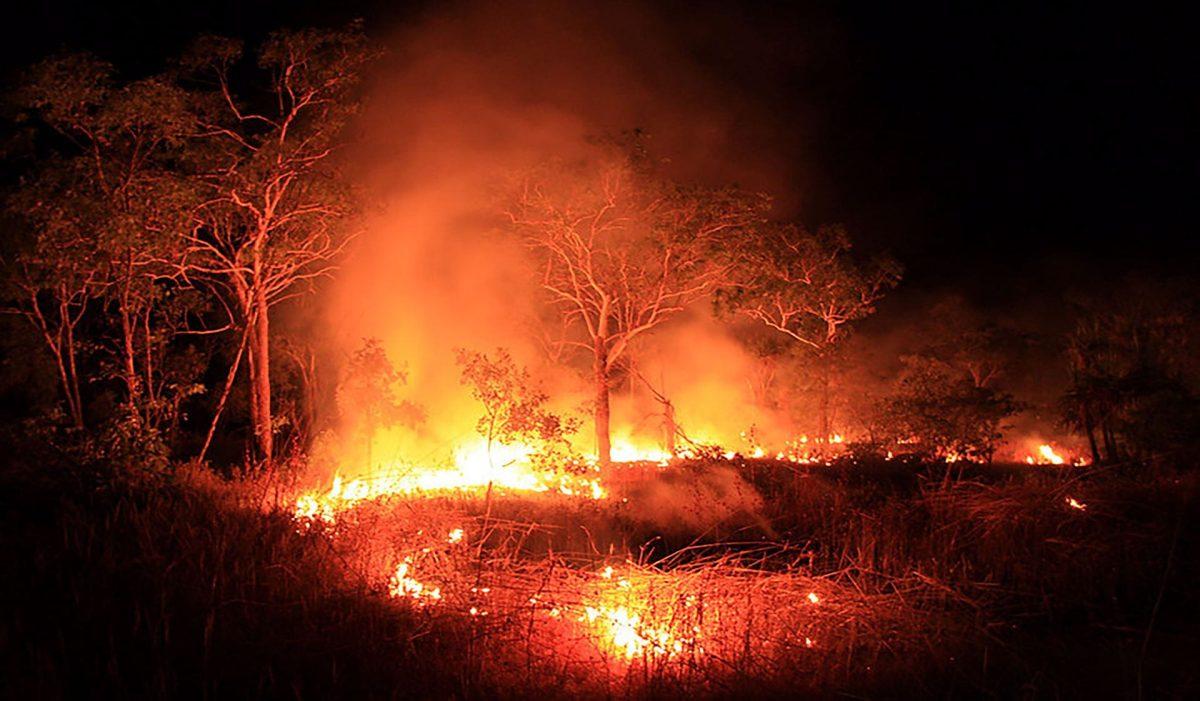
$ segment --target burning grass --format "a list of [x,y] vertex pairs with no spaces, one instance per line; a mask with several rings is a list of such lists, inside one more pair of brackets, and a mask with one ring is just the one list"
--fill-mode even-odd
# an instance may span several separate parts
[[[165,482],[73,486],[22,478],[9,486],[28,496],[5,540],[29,569],[4,573],[26,605],[6,619],[4,641],[15,672],[5,675],[5,692],[50,696],[102,691],[132,696],[229,695],[334,697],[713,696],[799,693],[926,697],[995,693],[1136,691],[1138,672],[1143,688],[1182,693],[1191,683],[1169,662],[1195,643],[1195,622],[1181,604],[1197,572],[1194,537],[1177,525],[1194,489],[1194,480],[1171,473],[1144,475],[1013,471],[1002,477],[980,473],[955,483],[899,477],[894,464],[802,468],[750,461],[670,468],[736,471],[760,496],[760,522],[692,523],[690,544],[663,546],[652,534],[662,526],[629,513],[627,485],[613,480],[610,499],[495,489],[489,502],[480,490],[386,496],[347,503],[334,520],[296,521],[293,489],[275,477],[225,482],[190,469]],[[70,610],[36,603],[38,590],[49,591]]]

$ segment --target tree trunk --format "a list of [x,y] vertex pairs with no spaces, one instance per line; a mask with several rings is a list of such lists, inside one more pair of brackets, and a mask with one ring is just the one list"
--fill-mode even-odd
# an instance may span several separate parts
[[271,460],[273,455],[272,409],[271,404],[269,326],[268,306],[264,291],[260,289],[254,292],[252,321],[253,327],[250,337],[251,400],[252,420],[258,457],[264,460]]
[[123,371],[127,392],[128,409],[131,416],[140,416],[141,405],[140,386],[140,378],[136,365],[136,344],[135,340],[136,330],[131,319],[129,281],[126,279],[121,297],[119,313],[121,325],[122,341]]
[[678,427],[675,417],[675,412],[673,404],[668,400],[664,399],[663,403],[664,415],[664,442],[666,450],[670,455],[674,455],[676,451]]
[[1090,412],[1086,406],[1081,406],[1082,422],[1088,441],[1093,464],[1101,464],[1102,460],[1095,435],[1095,430]]
[[610,415],[606,341],[602,338],[598,338],[595,343],[594,356],[594,377],[596,397],[596,403],[594,415],[598,462],[602,466],[608,466],[611,462]]
[[1114,434],[1105,421],[1102,425],[1102,434],[1105,446],[1105,450],[1107,454],[1107,458],[1109,462],[1117,462],[1119,458],[1118,449]]
[[828,443],[831,434],[830,419],[830,360],[826,357],[821,357],[821,365],[819,411],[819,443]]
[[67,367],[61,349],[56,346],[52,346],[51,351],[54,357],[59,374],[60,383],[67,405],[69,415],[73,426],[77,428],[83,428],[83,423],[81,412],[76,405],[75,396],[72,390],[71,382],[67,372]]
[[376,429],[374,419],[368,411],[366,450],[366,465],[369,473],[374,471],[374,467],[372,463],[373,457],[373,442]]
[[198,457],[199,462],[203,461],[212,441],[219,421],[236,377],[242,356],[245,352],[250,331],[247,327],[243,332],[240,344],[229,371],[211,423],[201,450]]
[[66,372],[67,384],[65,388],[68,394],[73,423],[78,428],[84,428],[83,408],[80,391],[76,359],[76,350],[74,338],[74,324],[68,307],[64,301],[60,306],[60,318],[64,328],[63,340],[63,352],[66,358]]

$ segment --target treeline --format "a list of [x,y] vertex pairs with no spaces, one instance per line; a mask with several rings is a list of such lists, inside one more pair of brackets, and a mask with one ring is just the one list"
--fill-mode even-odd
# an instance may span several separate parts
[[[362,71],[375,54],[356,24],[338,31],[278,31],[248,56],[236,39],[202,37],[160,74],[121,81],[113,66],[91,55],[59,55],[30,68],[11,97],[13,120],[8,162],[16,171],[4,203],[9,235],[3,251],[6,310],[25,321],[52,368],[61,420],[52,425],[90,438],[91,450],[166,459],[178,442],[187,409],[203,393],[209,420],[203,427],[191,417],[195,454],[205,456],[241,367],[248,373],[246,404],[256,456],[270,460],[282,421],[271,399],[272,309],[307,291],[309,283],[327,274],[354,235],[355,195],[339,171],[338,155],[345,142],[344,125],[357,109]],[[18,373],[35,366],[29,357],[9,359]]]
[[[112,65],[90,55],[57,56],[30,68],[10,99],[2,291],[12,333],[5,333],[8,404],[33,405],[10,416],[92,455],[161,465],[180,457],[205,459],[216,448],[229,460],[277,458],[280,442],[303,450],[316,432],[319,406],[363,417],[372,433],[385,422],[419,422],[422,410],[394,395],[402,380],[379,344],[370,340],[346,363],[341,382],[322,381],[312,340],[279,333],[277,306],[304,297],[332,271],[357,234],[364,197],[342,173],[364,73],[379,53],[356,24],[342,29],[277,32],[250,53],[235,39],[202,37],[158,75],[122,80]],[[644,340],[689,309],[709,302],[762,366],[752,381],[756,403],[789,417],[820,445],[845,432],[875,450],[902,449],[934,456],[990,461],[1011,419],[1027,406],[1015,396],[1011,366],[1030,339],[1021,331],[988,323],[951,304],[933,307],[885,373],[852,331],[902,279],[901,264],[887,256],[863,256],[840,226],[812,228],[771,219],[770,197],[733,186],[701,186],[672,179],[638,130],[596,139],[586,157],[551,160],[497,183],[498,200],[481,204],[497,232],[527,253],[531,283],[544,294],[535,327],[549,360],[582,369],[595,389],[590,409],[599,461],[610,460],[610,392],[618,383],[642,387],[661,404],[668,446],[687,438],[668,395],[638,374],[634,360]],[[1195,295],[1145,285],[1089,295],[1075,306],[1076,326],[1065,337],[1062,367],[1072,380],[1054,419],[1087,439],[1097,463],[1195,444],[1197,429]]]

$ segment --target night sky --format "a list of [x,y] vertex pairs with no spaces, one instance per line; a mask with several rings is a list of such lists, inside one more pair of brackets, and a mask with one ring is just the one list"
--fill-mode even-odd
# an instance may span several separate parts
[[[857,3],[784,9],[768,4],[677,3],[654,4],[667,19],[678,15],[680,33],[715,80],[738,84],[773,115],[776,135],[795,117],[795,134],[747,145],[804,164],[788,206],[807,222],[845,222],[866,248],[888,248],[909,267],[904,294],[958,290],[985,308],[1024,306],[1056,300],[1066,288],[1099,284],[1129,270],[1187,274],[1197,261],[1196,198],[1200,161],[1194,132],[1200,123],[1200,76],[1192,22],[1160,9],[1106,10],[1098,3],[1048,7],[1049,3]],[[10,80],[22,66],[60,49],[91,49],[133,73],[152,70],[198,33],[226,33],[253,39],[276,27],[336,23],[359,15],[378,33],[420,17],[426,5],[357,0],[338,2],[43,2],[22,2],[6,10],[0,56]]]

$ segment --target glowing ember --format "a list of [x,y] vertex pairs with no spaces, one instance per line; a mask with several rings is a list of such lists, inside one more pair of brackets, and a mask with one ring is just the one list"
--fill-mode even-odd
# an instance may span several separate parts
[[1065,503],[1071,508],[1083,511],[1087,509],[1087,505],[1079,501],[1072,497],[1068,496],[1065,499]]
[[820,601],[820,597],[814,592],[810,592],[807,596],[808,601],[813,604],[818,604]]

